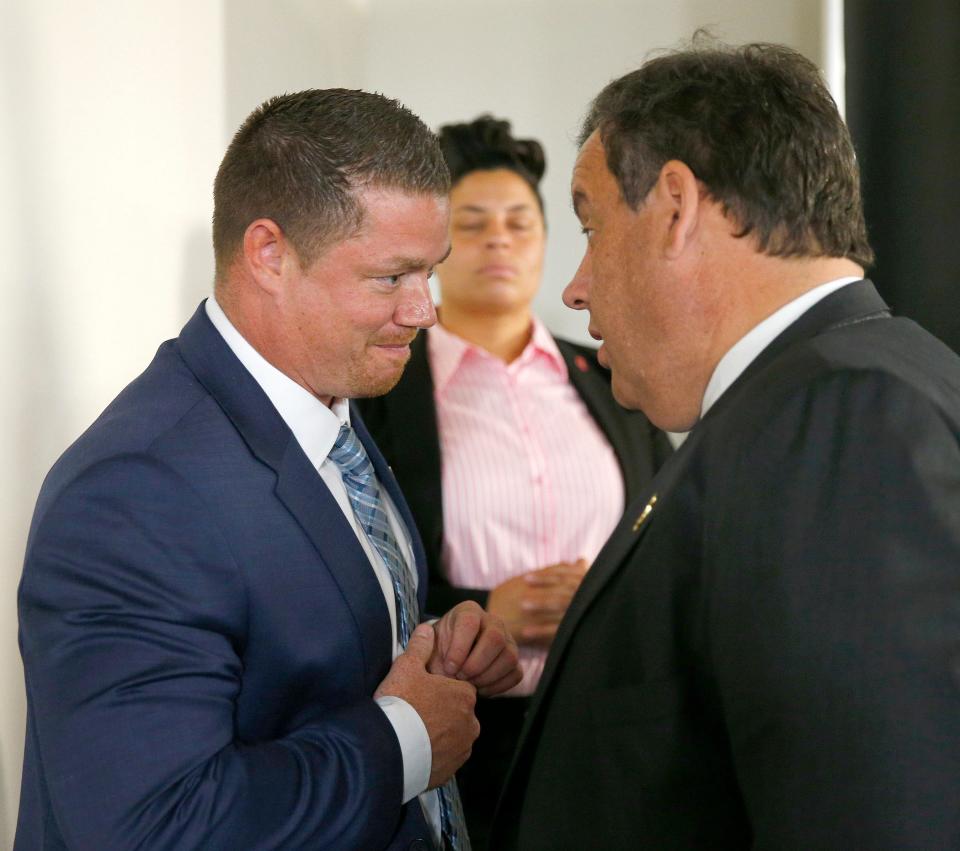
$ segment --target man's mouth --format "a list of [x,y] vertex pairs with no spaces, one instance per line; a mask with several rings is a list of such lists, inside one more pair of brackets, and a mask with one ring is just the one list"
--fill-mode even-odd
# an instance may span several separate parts
[[393,340],[387,340],[377,341],[375,345],[386,348],[407,348],[413,341],[416,335],[410,337]]

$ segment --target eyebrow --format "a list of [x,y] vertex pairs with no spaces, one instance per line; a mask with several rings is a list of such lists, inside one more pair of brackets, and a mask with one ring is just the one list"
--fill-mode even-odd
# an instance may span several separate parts
[[[489,207],[471,204],[465,204],[455,208],[453,212],[485,213],[489,211]],[[526,202],[513,205],[507,208],[507,212],[520,212],[534,209],[532,204]]]
[[407,272],[422,269],[428,269],[445,261],[450,254],[453,245],[448,244],[446,251],[440,259],[433,263],[421,257],[415,257],[399,256],[391,258],[385,265]]

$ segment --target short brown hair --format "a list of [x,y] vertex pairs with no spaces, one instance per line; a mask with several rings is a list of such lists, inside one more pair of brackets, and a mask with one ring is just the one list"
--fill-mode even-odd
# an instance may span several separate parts
[[273,220],[292,243],[304,267],[308,267],[329,244],[359,229],[365,213],[355,191],[367,186],[421,194],[445,195],[449,190],[449,175],[435,135],[419,118],[395,100],[359,90],[329,89],[305,91],[273,97],[257,108],[238,129],[219,168],[214,185],[213,241],[218,281],[224,276],[249,224],[260,217]]
[[580,144],[598,130],[610,168],[625,200],[634,210],[650,192],[664,163],[673,158],[684,162],[740,228],[740,236],[755,234],[760,251],[773,256],[817,256],[846,257],[866,267],[873,263],[873,252],[867,239],[860,189],[859,171],[849,133],[816,66],[796,51],[780,45],[754,43],[735,49],[698,34],[691,48],[659,56],[608,85],[595,99],[581,129]]

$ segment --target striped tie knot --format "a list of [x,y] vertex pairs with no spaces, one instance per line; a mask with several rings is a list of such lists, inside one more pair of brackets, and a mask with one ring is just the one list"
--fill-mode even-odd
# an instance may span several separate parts
[[372,465],[355,431],[348,424],[342,424],[333,448],[329,454],[330,459],[341,469],[343,475],[350,477],[365,486],[374,474]]

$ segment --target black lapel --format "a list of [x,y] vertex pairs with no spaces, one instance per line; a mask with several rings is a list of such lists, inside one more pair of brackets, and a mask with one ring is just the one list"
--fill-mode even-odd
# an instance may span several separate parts
[[392,391],[380,400],[389,425],[385,430],[392,436],[388,452],[393,472],[406,498],[413,515],[420,520],[429,569],[439,577],[443,529],[441,475],[441,453],[434,397],[434,389],[427,351],[427,334],[421,331],[411,345],[411,357],[400,381]]
[[694,450],[697,442],[692,433],[690,438],[668,459],[653,481],[648,483],[642,492],[627,505],[623,516],[592,565],[565,614],[551,648],[529,716],[534,716],[540,698],[545,692],[554,671],[561,662],[563,655],[580,619],[597,597],[610,579],[623,567],[628,557],[648,530],[657,522],[658,511],[669,501],[671,493],[687,465],[686,460]]
[[565,340],[556,339],[557,346],[567,366],[570,381],[607,438],[617,457],[623,475],[627,502],[637,495],[652,478],[655,472],[651,425],[640,412],[628,412],[613,399],[609,379],[601,373],[602,368],[596,360],[595,351],[585,354],[580,348]]
[[276,495],[307,534],[338,586],[354,617],[364,654],[365,669],[374,689],[383,675],[379,662],[390,659],[393,650],[389,616],[380,586],[362,548],[339,506],[268,397],[234,354],[207,317],[202,304],[181,332],[178,342],[180,354],[199,382],[220,406],[256,457],[274,470],[277,476]]

